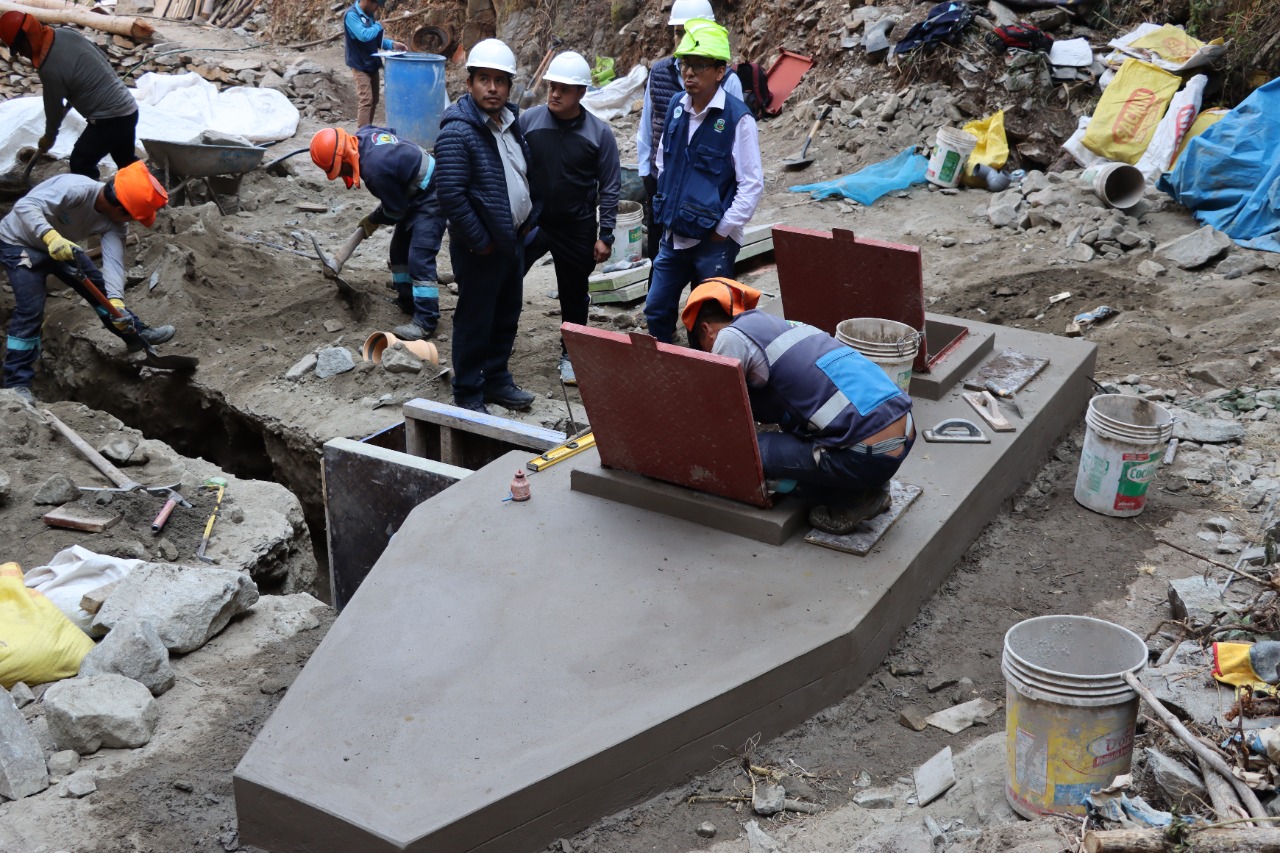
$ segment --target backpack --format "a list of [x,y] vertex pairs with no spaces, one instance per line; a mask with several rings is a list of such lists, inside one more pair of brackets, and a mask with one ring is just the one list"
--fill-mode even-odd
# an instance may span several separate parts
[[1038,28],[1026,23],[1020,23],[996,28],[987,36],[987,41],[992,47],[1018,49],[1033,51],[1047,51],[1053,46],[1053,38]]
[[750,62],[740,62],[734,70],[738,77],[743,89],[743,99],[754,118],[758,119],[767,114],[772,115],[777,114],[768,112],[768,106],[771,100],[771,95],[768,85],[767,74],[758,63]]

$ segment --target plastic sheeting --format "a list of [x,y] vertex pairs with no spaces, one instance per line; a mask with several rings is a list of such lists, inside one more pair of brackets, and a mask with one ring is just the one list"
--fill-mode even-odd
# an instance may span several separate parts
[[814,199],[823,199],[836,196],[842,196],[865,205],[870,205],[889,192],[906,189],[912,185],[924,183],[928,160],[915,152],[915,148],[908,148],[894,158],[870,165],[850,175],[824,182],[790,187],[790,192],[809,192]]
[[1157,186],[1189,209],[1196,220],[1225,233],[1242,247],[1280,253],[1280,159],[1274,155],[1280,148],[1280,77],[1256,90],[1238,106],[1219,121],[1189,142],[1172,171],[1162,176]]
[[[219,92],[214,84],[193,73],[170,75],[147,73],[140,78],[133,94],[139,105],[138,140],[145,138],[184,143],[194,141],[207,129],[241,136],[257,144],[291,138],[297,131],[300,114],[286,96],[275,90],[250,87],[234,87]],[[24,147],[34,147],[44,130],[43,99],[37,96],[10,99],[0,104],[0,173],[15,168],[18,152]],[[59,159],[68,157],[76,140],[86,127],[84,119],[72,109],[64,120],[51,154]],[[139,142],[137,156],[146,157]]]
[[588,92],[581,101],[581,106],[603,121],[607,121],[629,114],[635,101],[643,95],[648,69],[642,65],[637,64],[625,77],[615,79],[603,88]]

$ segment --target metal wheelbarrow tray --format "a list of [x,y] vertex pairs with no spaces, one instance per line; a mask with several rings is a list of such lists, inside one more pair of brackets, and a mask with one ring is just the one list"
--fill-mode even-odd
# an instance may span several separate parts
[[211,198],[217,203],[217,196],[207,182],[209,178],[217,176],[235,176],[235,191],[238,191],[239,178],[259,166],[268,149],[258,147],[252,147],[173,142],[149,139],[142,139],[142,143],[151,161],[164,175],[165,187],[185,186],[190,180],[199,179],[204,182]]

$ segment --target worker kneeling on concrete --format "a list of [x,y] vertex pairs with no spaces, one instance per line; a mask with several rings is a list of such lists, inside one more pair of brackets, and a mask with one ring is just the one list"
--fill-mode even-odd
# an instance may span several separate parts
[[[52,274],[83,297],[94,307],[105,327],[129,344],[129,351],[141,350],[144,342],[155,345],[166,342],[176,334],[173,326],[149,327],[124,306],[124,251],[127,223],[134,220],[149,228],[155,223],[156,212],[168,202],[168,195],[142,162],[136,160],[103,183],[81,175],[62,175],[46,180],[17,202],[0,223],[0,263],[5,269],[16,303],[9,325],[3,372],[5,387],[14,389],[30,402],[35,401],[30,388],[40,350],[46,295],[45,278]],[[95,234],[101,237],[102,265],[101,271],[84,257],[77,242]],[[87,276],[123,315],[115,319],[95,300],[83,282]]]
[[817,529],[837,535],[849,534],[859,523],[890,508],[889,482],[906,457],[916,437],[911,416],[912,402],[877,365],[816,327],[788,321],[755,309],[761,293],[730,279],[714,278],[699,284],[691,293],[681,316],[691,341],[698,349],[737,359],[744,369],[753,416],[759,423],[780,425],[781,432],[759,432],[758,441],[766,479],[790,486],[793,480],[798,494],[815,501],[808,520]]
[[368,125],[360,128],[354,137],[339,128],[325,128],[314,135],[310,145],[311,160],[332,180],[342,177],[348,189],[359,186],[361,181],[380,204],[357,225],[367,239],[382,225],[394,225],[390,248],[390,269],[399,307],[413,318],[411,323],[393,328],[393,334],[404,340],[422,340],[435,334],[440,316],[436,260],[447,223],[436,198],[434,157],[414,143],[396,137],[394,130]]

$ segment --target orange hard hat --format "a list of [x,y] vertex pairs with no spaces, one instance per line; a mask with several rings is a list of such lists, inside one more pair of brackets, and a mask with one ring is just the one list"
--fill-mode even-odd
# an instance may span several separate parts
[[143,161],[138,160],[119,170],[113,178],[113,189],[120,206],[124,208],[134,220],[149,228],[154,225],[157,211],[168,203],[168,193],[149,171]]
[[681,318],[687,330],[692,333],[701,307],[705,302],[712,301],[717,302],[731,318],[756,307],[762,292],[737,281],[721,277],[705,279],[692,290],[682,313]]
[[0,41],[11,47],[22,29],[26,14],[18,11],[9,11],[0,16]]
[[[21,47],[20,52],[32,58],[41,53],[47,39],[44,32],[47,28],[33,16],[19,11],[9,11],[0,16],[0,41],[11,47]],[[27,43],[24,47],[15,45],[19,36],[26,34]]]
[[[330,180],[342,177],[348,189],[354,186],[358,187],[360,182],[358,140],[340,128],[325,128],[315,133],[310,144],[310,153],[313,163],[323,171]],[[350,165],[352,174],[349,176],[341,175],[344,162]]]

